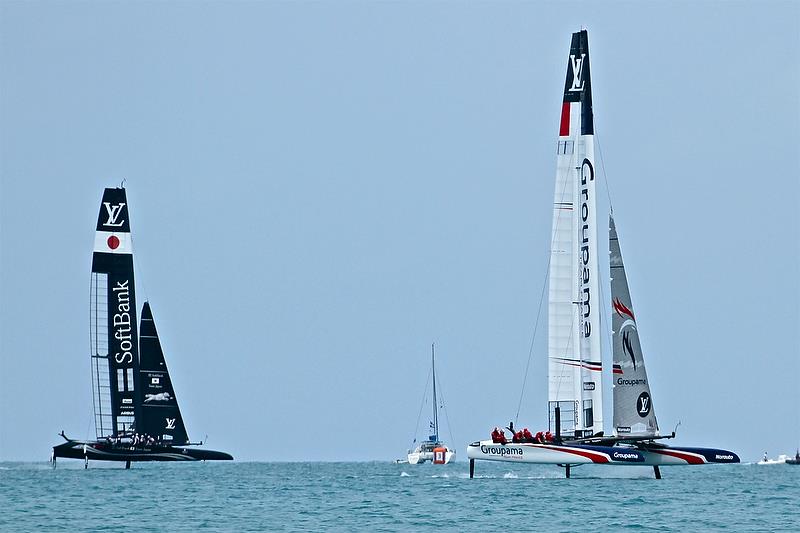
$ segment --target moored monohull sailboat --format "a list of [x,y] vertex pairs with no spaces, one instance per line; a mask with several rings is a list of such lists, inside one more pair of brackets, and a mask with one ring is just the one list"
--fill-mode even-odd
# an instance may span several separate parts
[[474,442],[467,449],[472,477],[475,459],[564,465],[569,478],[570,465],[588,464],[653,465],[656,477],[660,477],[659,465],[719,463],[739,463],[739,457],[731,451],[706,448],[669,447],[656,441],[675,437],[659,433],[614,220],[610,219],[609,238],[613,324],[614,434],[605,436],[602,419],[603,375],[601,351],[600,304],[596,202],[595,197],[594,133],[588,41],[587,31],[573,33],[569,56],[557,147],[557,169],[549,273],[548,334],[548,398],[549,423],[556,436],[545,439],[519,439],[507,444],[505,438]]
[[192,447],[201,444],[190,442],[180,411],[164,357],[149,302],[144,303],[141,320],[137,323],[134,273],[128,204],[124,188],[108,189],[104,192],[96,229],[91,279],[90,326],[91,363],[96,440],[81,441],[70,439],[61,433],[66,442],[54,446],[52,455],[53,465],[58,457],[84,459],[86,466],[90,460],[126,461],[126,468],[133,461],[166,461],[231,460],[232,456],[226,453]]
[[429,461],[433,464],[447,464],[455,460],[456,453],[455,450],[450,449],[440,440],[439,429],[439,416],[438,412],[439,408],[437,396],[435,362],[435,345],[431,344],[431,371],[433,386],[432,395],[433,393],[433,412],[430,424],[431,433],[427,440],[421,442],[414,449],[409,451],[407,455],[407,462],[410,464],[421,464]]

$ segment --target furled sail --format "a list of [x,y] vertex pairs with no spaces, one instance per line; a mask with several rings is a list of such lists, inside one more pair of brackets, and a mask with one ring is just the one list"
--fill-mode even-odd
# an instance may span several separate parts
[[600,342],[597,234],[593,142],[593,119],[587,31],[573,33],[567,70],[557,149],[557,171],[553,218],[549,279],[548,392],[551,428],[555,405],[560,406],[563,433],[581,436],[602,432],[602,364]]
[[140,412],[140,396],[136,383],[139,372],[139,361],[132,247],[128,206],[124,188],[106,188],[100,208],[96,229],[92,267],[90,297],[90,341],[93,381],[93,396],[97,437],[116,436],[134,431]]
[[616,434],[620,436],[656,436],[659,432],[643,358],[638,332],[613,215],[610,219],[610,268],[612,303],[613,351],[613,421]]
[[141,421],[138,425],[138,432],[173,445],[182,445],[189,441],[166,364],[149,303],[145,301],[142,312],[140,331],[140,351],[141,355],[140,368],[142,396]]

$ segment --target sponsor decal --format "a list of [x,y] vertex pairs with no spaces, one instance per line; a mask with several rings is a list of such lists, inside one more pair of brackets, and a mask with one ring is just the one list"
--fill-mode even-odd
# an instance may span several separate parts
[[112,292],[117,296],[117,313],[113,315],[112,320],[114,331],[114,338],[119,341],[118,346],[119,350],[115,353],[114,357],[117,364],[123,364],[128,365],[133,363],[134,356],[132,352],[134,348],[131,331],[130,303],[129,288],[129,279],[122,282],[117,282],[115,287],[112,287]]
[[614,451],[612,455],[613,458],[619,460],[637,460],[640,458],[638,453],[634,452],[618,452]]
[[596,386],[595,382],[584,382],[583,385],[583,390],[586,391],[591,391],[595,390]]
[[582,91],[584,88],[584,83],[581,78],[583,70],[584,59],[586,54],[581,54],[580,59],[575,55],[570,55],[570,64],[572,68],[573,77],[572,81],[572,85],[568,91]]
[[626,434],[631,433],[631,428],[629,427],[624,427],[618,426],[616,429],[618,434]]
[[123,398],[122,401],[123,404],[132,404],[132,399],[128,398]]
[[592,325],[589,319],[591,307],[590,280],[590,273],[589,264],[591,256],[590,251],[590,245],[594,244],[589,242],[589,194],[588,181],[594,181],[594,170],[591,161],[586,157],[581,164],[581,205],[580,212],[582,227],[580,234],[582,240],[580,251],[581,270],[579,274],[582,290],[581,302],[583,311],[582,321],[584,338],[589,338],[592,333]]
[[734,459],[733,455],[724,455],[716,454],[715,457],[716,460],[732,460]]
[[174,430],[175,426],[176,418],[165,418],[166,422],[165,430],[166,429]]
[[501,446],[493,446],[481,445],[480,449],[482,453],[490,455],[509,456],[522,456],[523,452],[521,448]]
[[122,211],[122,207],[127,204],[123,203],[113,205],[109,202],[103,202],[107,212],[108,217],[106,222],[102,225],[112,227],[120,227],[124,224],[124,220],[117,221]]
[[151,380],[151,384],[156,385],[160,383],[160,377],[152,377]]
[[650,413],[651,407],[650,395],[645,391],[640,394],[637,400],[637,411],[640,417],[646,417]]
[[616,382],[618,386],[619,385],[629,385],[631,386],[636,385],[647,385],[647,380],[643,378],[639,379],[629,379],[617,378]]
[[172,399],[168,392],[164,392],[156,394],[147,394],[144,401],[145,403],[153,401],[168,401]]

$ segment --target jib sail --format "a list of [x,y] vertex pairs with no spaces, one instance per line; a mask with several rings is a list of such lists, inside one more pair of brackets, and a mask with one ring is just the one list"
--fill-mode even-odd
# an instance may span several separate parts
[[142,396],[141,421],[138,425],[139,432],[174,445],[182,445],[189,441],[166,364],[149,303],[145,301],[142,312],[140,331],[140,378]]
[[620,436],[656,436],[659,432],[651,395],[630,294],[614,220],[610,216],[610,268],[612,301],[613,355],[613,421],[616,434]]

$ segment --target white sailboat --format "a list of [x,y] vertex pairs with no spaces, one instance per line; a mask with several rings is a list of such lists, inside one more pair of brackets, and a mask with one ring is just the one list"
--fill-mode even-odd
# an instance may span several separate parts
[[433,387],[433,416],[430,426],[432,432],[429,436],[427,440],[420,442],[413,450],[409,450],[407,457],[407,462],[414,465],[429,462],[433,464],[447,464],[455,460],[456,453],[455,450],[449,448],[439,439],[439,407],[437,399],[437,384],[435,366],[435,345],[432,344],[431,363],[431,367]]
[[588,463],[654,465],[656,477],[660,477],[659,465],[676,464],[739,463],[738,455],[726,450],[668,447],[656,441],[674,436],[659,433],[615,224],[612,216],[609,222],[610,271],[612,304],[613,388],[613,435],[606,436],[603,427],[603,373],[600,320],[601,298],[599,280],[593,118],[587,30],[573,33],[568,63],[557,147],[557,162],[549,275],[548,332],[548,395],[549,429],[556,434],[552,439],[516,439],[510,443],[489,440],[474,442],[467,449],[472,477],[475,459],[485,460],[557,464],[565,466],[569,478],[569,466]]

